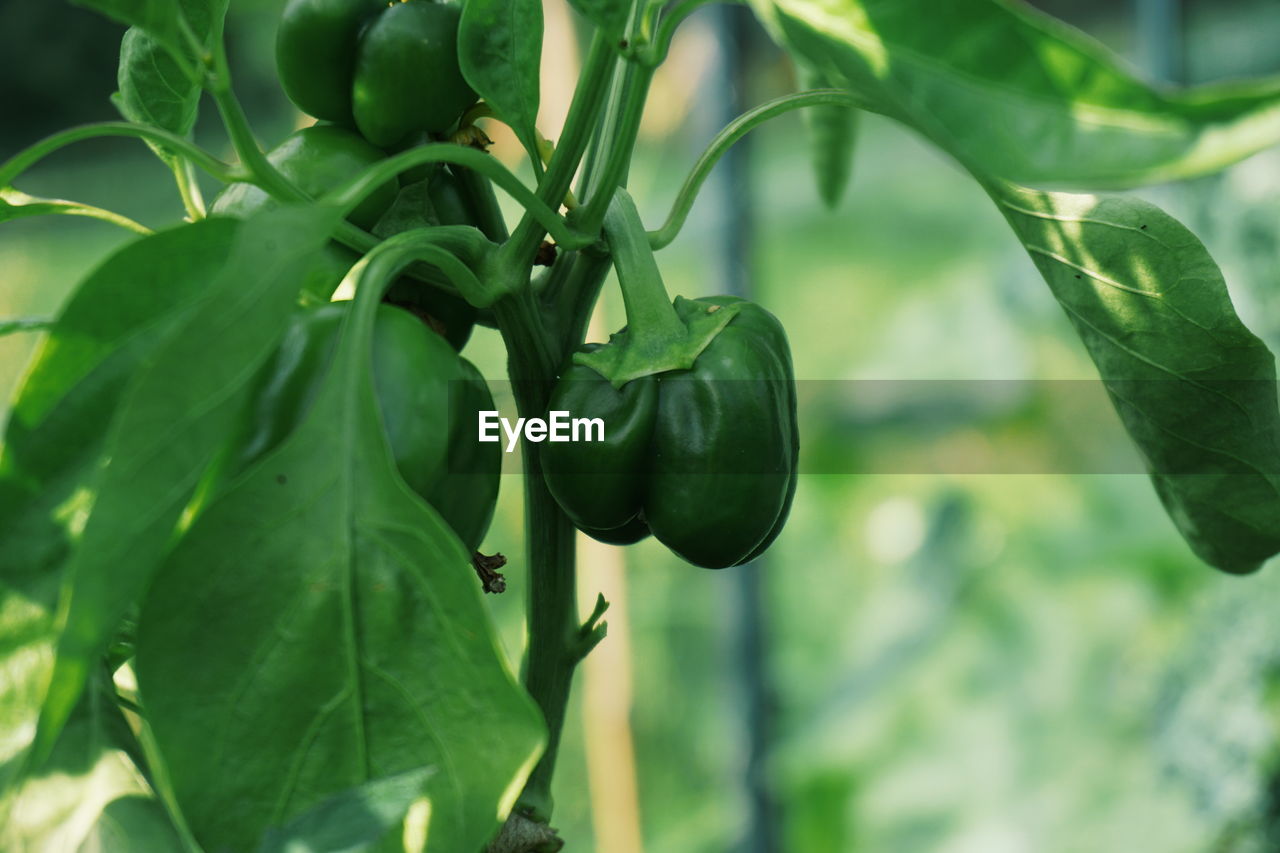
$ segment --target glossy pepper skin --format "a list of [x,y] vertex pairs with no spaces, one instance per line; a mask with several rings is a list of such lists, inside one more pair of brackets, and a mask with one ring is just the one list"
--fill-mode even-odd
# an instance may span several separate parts
[[467,546],[473,551],[478,548],[492,520],[499,489],[502,456],[498,443],[479,443],[477,431],[478,412],[496,410],[489,387],[475,366],[465,359],[458,357],[459,377],[450,382],[450,426],[445,469],[425,497],[437,509]]
[[[383,423],[398,471],[409,486],[435,508],[471,550],[478,546],[489,526],[499,489],[500,447],[476,441],[476,409],[494,409],[488,388],[474,367],[455,353],[441,337],[407,311],[385,304],[379,307],[373,338],[373,379]],[[281,444],[303,419],[327,372],[349,304],[340,302],[299,311],[288,328],[277,351],[255,381],[242,431],[233,442],[227,469],[233,477]]]
[[394,145],[416,131],[440,133],[452,127],[477,98],[462,75],[457,54],[457,36],[461,12],[458,6],[426,0],[412,0],[391,6],[373,19],[359,37],[352,91],[352,112],[357,127],[370,142],[380,146]]
[[456,5],[423,0],[389,3],[377,0],[290,0],[284,8],[277,37],[277,69],[286,93],[299,109],[315,117],[357,127],[372,144],[392,148],[417,131],[443,132],[451,128],[477,98],[460,72],[457,55],[457,33],[461,10]]
[[[385,158],[386,154],[350,130],[333,125],[317,125],[297,130],[267,154],[267,160],[309,196],[316,197],[329,191]],[[247,183],[230,184],[213,202],[212,212],[241,218],[275,202],[262,189]],[[395,200],[398,189],[393,181],[376,187],[348,216],[352,223],[369,231]]]
[[352,119],[351,94],[359,32],[366,22],[388,7],[385,0],[289,0],[284,7],[277,35],[276,51],[278,75],[288,97],[302,111],[317,118],[351,125]]
[[712,569],[744,563],[766,550],[783,527],[794,495],[798,454],[795,388],[789,348],[783,328],[771,313],[747,301],[724,296],[675,301],[682,318],[712,306],[737,305],[737,314],[711,341],[688,370],[675,370],[635,379],[616,389],[594,369],[576,363],[566,369],[551,398],[550,409],[571,412],[573,417],[600,417],[605,423],[605,441],[548,443],[541,447],[542,466],[549,489],[576,526],[602,541],[633,541],[642,522],[657,539],[688,562]]
[[[340,127],[318,125],[297,131],[268,153],[268,160],[287,177],[311,196],[321,195],[384,157],[383,153],[355,133]],[[332,242],[313,258],[300,287],[310,302],[327,302],[345,275],[360,257],[356,253],[339,244]],[[260,188],[246,183],[228,185],[214,200],[210,209],[211,214],[244,218],[278,203]],[[394,201],[397,191],[393,183],[376,188],[350,215],[351,222],[367,229],[373,226]]]

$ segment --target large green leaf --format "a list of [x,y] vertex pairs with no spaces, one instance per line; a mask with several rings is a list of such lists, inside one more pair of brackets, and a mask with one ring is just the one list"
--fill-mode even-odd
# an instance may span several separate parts
[[138,600],[170,545],[199,480],[227,435],[249,381],[274,348],[297,296],[309,259],[323,248],[340,217],[336,211],[321,207],[284,206],[252,216],[237,230],[227,255],[216,262],[217,276],[186,309],[165,339],[135,371],[110,423],[103,448],[104,462],[91,482],[81,486],[89,512],[68,564],[61,607],[66,613],[36,741],[37,755],[47,749],[76,700],[87,673],[129,607]]
[[237,224],[210,220],[173,229],[130,243],[103,262],[76,289],[37,352],[10,412],[0,459],[0,680],[5,686],[0,697],[0,766],[0,783],[12,776],[31,737],[51,671],[56,630],[54,619],[61,576],[71,539],[84,523],[89,485],[100,457],[106,432],[129,378],[215,280],[219,265],[231,249]]
[[171,851],[181,849],[178,837],[160,803],[154,798],[136,762],[137,743],[116,704],[112,685],[103,670],[86,691],[59,738],[50,760],[28,777],[0,803],[0,848],[5,850],[96,851]]
[[323,851],[327,853],[351,853],[374,849],[398,827],[416,802],[421,802],[425,782],[435,770],[429,768],[413,770],[368,782],[327,798],[282,828],[270,830],[264,838],[257,853],[302,853],[306,851]]
[[468,0],[464,7],[459,29],[459,63],[464,76],[471,86],[515,132],[532,158],[539,158],[535,127],[539,106],[540,65],[543,31],[543,14],[540,0]]
[[[830,210],[836,208],[845,193],[851,176],[857,137],[859,111],[854,107],[839,105],[819,105],[803,111],[810,143],[811,161],[819,197]],[[833,84],[822,73],[808,69],[802,69],[801,76],[805,89],[830,88]]]
[[180,804],[196,837],[209,849],[250,849],[268,827],[284,824],[330,795],[381,777],[420,768],[433,770],[422,788],[428,803],[427,850],[477,851],[495,831],[542,747],[544,729],[535,705],[511,677],[495,639],[465,547],[447,525],[397,475],[377,409],[369,353],[375,299],[359,306],[345,327],[335,359],[306,418],[286,442],[233,483],[197,520],[157,577],[140,616],[137,651],[140,693]]
[[846,86],[872,108],[912,126],[972,170],[1024,184],[1100,188],[1164,181],[1212,172],[1280,141],[1280,79],[1167,92],[1152,88],[1128,74],[1111,54],[1083,34],[1023,4],[994,0],[752,0],[775,37],[801,61]]
[[132,794],[117,797],[106,805],[75,853],[165,853],[181,851],[185,848],[162,805],[155,797]]
[[1158,493],[1181,533],[1204,561],[1229,572],[1248,572],[1280,550],[1280,411],[1277,407],[1275,359],[1267,347],[1240,322],[1231,304],[1221,273],[1204,247],[1182,224],[1143,200],[1039,192],[1003,185],[987,187],[1083,340],[1126,427],[1147,462]]

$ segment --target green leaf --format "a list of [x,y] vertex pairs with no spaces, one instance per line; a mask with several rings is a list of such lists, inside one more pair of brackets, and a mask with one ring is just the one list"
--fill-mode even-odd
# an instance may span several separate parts
[[434,771],[430,769],[415,769],[404,773],[368,782],[325,799],[281,829],[269,830],[259,849],[259,853],[303,853],[307,851],[330,853],[351,853],[374,849],[375,845],[399,826],[415,802],[421,801],[425,782]]
[[569,0],[572,7],[616,43],[623,39],[630,19],[631,11],[631,3],[626,0]]
[[539,158],[535,128],[539,106],[540,62],[543,33],[543,16],[540,0],[468,0],[464,7],[459,28],[459,61],[464,77],[471,86],[515,132],[534,161]]
[[178,851],[183,849],[182,842],[161,803],[153,797],[130,795],[120,797],[108,803],[78,849],[76,853],[135,853],[139,851]]
[[306,418],[284,444],[237,480],[199,517],[156,579],[141,610],[137,646],[140,693],[179,801],[196,838],[209,849],[247,849],[269,828],[291,820],[333,794],[387,775],[433,767],[422,793],[430,804],[426,840],[429,851],[477,851],[495,832],[544,742],[544,728],[536,708],[507,671],[464,546],[439,515],[406,485],[395,470],[375,400],[369,350],[375,300],[358,300],[330,369]]
[[[13,791],[0,808],[0,845],[6,850],[180,850],[175,831],[159,803],[153,797],[135,759],[137,743],[115,703],[114,692],[105,672],[100,671],[92,689],[86,691],[60,736],[49,761],[26,779],[21,787]],[[113,826],[122,830],[127,819],[131,847],[107,844]],[[144,846],[147,837],[163,840],[163,845]],[[141,814],[126,814],[145,810],[145,820]]]
[[1221,272],[1204,247],[1183,225],[1148,203],[1135,199],[1047,193],[994,184],[989,190],[1083,340],[1126,427],[1147,462],[1157,492],[1181,533],[1202,560],[1229,572],[1250,572],[1280,549],[1280,427],[1274,356],[1239,320],[1231,304]]
[[[812,165],[819,196],[828,209],[835,209],[844,195],[850,180],[856,143],[859,111],[854,107],[835,105],[812,106],[803,111],[810,143]],[[819,72],[805,69],[802,73],[804,89],[831,88],[833,83]]]
[[[95,0],[72,0],[75,4],[89,8],[138,30],[144,33],[167,53],[173,68],[182,76],[199,85],[202,54],[210,47],[215,23],[220,22],[226,11],[228,0]],[[121,53],[133,41],[127,34]],[[153,55],[149,49],[146,54]]]
[[119,90],[113,99],[124,119],[161,128],[185,136],[194,127],[201,88],[199,81],[188,78],[159,43],[140,29],[133,27],[126,32],[122,40],[118,73]]
[[67,567],[63,605],[66,617],[36,739],[36,755],[47,749],[78,696],[91,663],[101,654],[121,618],[145,589],[172,540],[200,478],[230,430],[240,402],[255,371],[271,354],[297,298],[300,282],[312,255],[320,251],[340,218],[337,211],[323,207],[284,206],[249,217],[236,233],[228,254],[215,263],[216,277],[187,308],[165,339],[134,372],[108,429],[103,454],[105,462],[90,483],[81,485],[92,505]]
[[81,216],[103,220],[142,234],[152,233],[148,229],[123,216],[103,209],[66,200],[34,197],[10,187],[0,189],[0,222],[35,216],[56,214]]
[[911,126],[974,171],[1024,184],[1100,188],[1166,181],[1213,172],[1280,141],[1280,78],[1170,92],[1154,89],[1129,75],[1111,54],[1087,36],[1023,4],[994,0],[754,0],[755,8],[775,36],[801,63],[809,65],[868,101],[868,107]]
[[209,220],[164,231],[128,244],[102,263],[76,289],[37,351],[9,414],[0,459],[0,669],[6,689],[0,692],[0,729],[12,734],[0,740],[0,784],[14,775],[31,737],[51,672],[56,628],[53,618],[70,541],[83,526],[91,482],[102,451],[105,434],[130,375],[154,352],[184,313],[209,288],[234,241],[236,223],[226,220]]
[[[118,90],[112,97],[112,101],[126,120],[159,127],[185,137],[195,125],[201,92],[200,79],[188,74],[161,44],[142,30],[133,27],[126,31],[122,41],[118,72]],[[175,157],[148,140],[147,144],[167,163],[173,163]]]
[[[189,135],[196,121],[203,79],[198,72],[200,56],[188,56],[188,51],[141,25],[134,25],[127,31],[122,39],[117,79],[119,88],[111,99],[126,120],[157,127],[182,136]],[[227,0],[183,0],[169,5],[179,10],[186,26],[202,46],[209,47],[217,23],[226,15]],[[164,161],[173,168],[178,158],[148,140],[148,145]]]

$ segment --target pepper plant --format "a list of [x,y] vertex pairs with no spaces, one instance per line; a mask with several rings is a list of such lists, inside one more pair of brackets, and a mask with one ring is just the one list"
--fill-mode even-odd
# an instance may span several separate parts
[[[6,321],[3,331],[45,333],[10,411],[0,463],[0,817],[5,849],[250,850],[316,849],[557,850],[551,784],[574,666],[604,637],[604,600],[585,620],[575,610],[574,526],[609,543],[654,537],[690,563],[719,569],[755,559],[782,530],[799,477],[792,360],[781,324],[763,307],[727,297],[670,300],[654,255],[675,240],[717,158],[753,127],[792,110],[807,109],[821,196],[834,204],[847,177],[858,111],[881,113],[919,133],[974,177],[1026,249],[1093,359],[1175,525],[1202,560],[1226,572],[1251,572],[1280,549],[1280,424],[1272,352],[1238,320],[1216,264],[1187,228],[1144,200],[1083,194],[1206,175],[1280,141],[1280,79],[1165,92],[1140,82],[1085,36],[1013,0],[753,0],[753,12],[794,60],[805,89],[754,108],[724,128],[690,169],[664,223],[646,228],[625,186],[649,86],[682,24],[708,0],[572,0],[591,34],[564,127],[537,128],[542,21],[540,0],[288,0],[281,15],[276,56],[283,91],[317,122],[265,150],[235,96],[223,36],[227,0],[78,0],[129,26],[120,48],[118,121],[77,127],[36,142],[0,166],[0,220],[55,214],[93,217],[137,235],[88,274],[53,321]],[[498,490],[498,448],[477,441],[475,414],[493,407],[489,389],[460,351],[477,321],[501,331],[520,416],[535,418],[559,407],[604,421],[604,442],[523,446],[528,639],[518,680],[500,652],[482,597],[503,587],[499,556],[478,554]],[[58,149],[112,135],[141,139],[171,171],[186,219],[152,229],[107,209],[21,192],[23,171]],[[611,268],[616,268],[629,324],[605,345],[582,346],[588,318]],[[191,141],[197,104],[213,101],[237,159],[228,163]],[[508,124],[529,158],[530,185],[488,153],[485,122]],[[42,802],[53,778],[82,781],[75,803]],[[523,212],[506,222],[494,193],[506,193]],[[226,185],[206,204],[197,171]],[[355,299],[329,304],[344,283]]]

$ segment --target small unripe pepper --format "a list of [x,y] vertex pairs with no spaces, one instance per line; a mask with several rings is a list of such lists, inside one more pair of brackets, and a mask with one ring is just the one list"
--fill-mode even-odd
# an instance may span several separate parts
[[390,4],[376,0],[289,0],[283,11],[277,37],[277,69],[286,93],[299,109],[315,117],[358,128],[370,142],[383,148],[397,145],[416,132],[440,133],[449,130],[476,100],[476,95],[461,74],[457,53],[457,35],[461,9],[456,5],[428,0],[409,0]]
[[[500,478],[501,452],[497,445],[478,443],[475,428],[478,411],[495,409],[488,387],[474,366],[451,349],[447,342],[410,313],[385,303],[378,310],[372,344],[373,379],[383,423],[397,469],[406,483],[438,512],[472,551],[478,547],[489,527],[496,502]],[[232,440],[226,466],[229,476],[237,475],[285,441],[305,416],[318,391],[335,352],[341,326],[349,312],[350,302],[339,302],[299,311],[287,330],[278,349],[255,380],[241,432]]]
[[781,530],[789,513],[797,479],[798,441],[794,377],[786,334],[773,314],[746,300],[724,296],[668,302],[634,211],[626,197],[605,223],[627,306],[628,327],[603,346],[589,345],[577,352],[552,393],[549,410],[569,412],[572,418],[598,418],[604,422],[604,440],[546,443],[539,452],[547,488],[577,527],[601,541],[623,543],[643,538],[645,529],[689,563],[714,569],[744,563],[766,550]]

